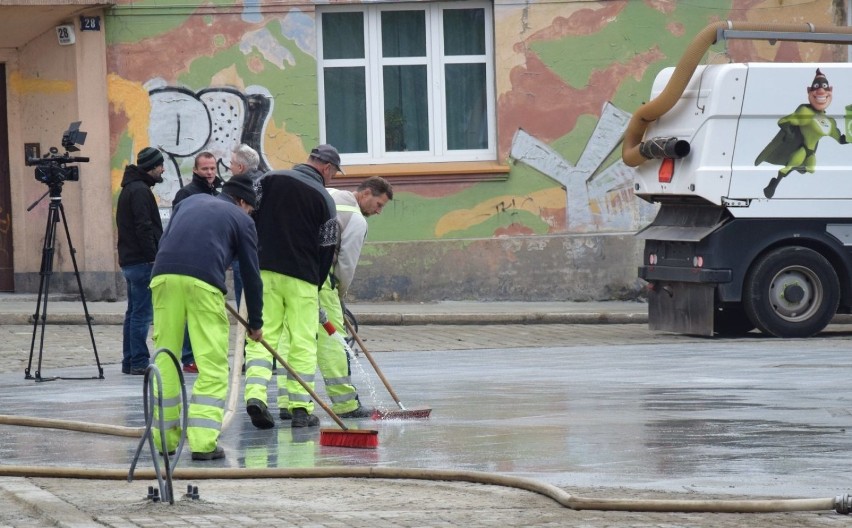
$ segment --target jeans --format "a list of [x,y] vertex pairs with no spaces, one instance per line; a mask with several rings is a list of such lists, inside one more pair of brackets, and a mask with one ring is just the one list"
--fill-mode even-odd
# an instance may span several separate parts
[[143,263],[122,267],[121,269],[126,281],[127,299],[127,309],[125,315],[123,330],[123,347],[122,370],[126,372],[131,369],[146,368],[150,360],[150,355],[147,343],[148,332],[153,320],[153,310],[151,294],[149,287],[153,263]]

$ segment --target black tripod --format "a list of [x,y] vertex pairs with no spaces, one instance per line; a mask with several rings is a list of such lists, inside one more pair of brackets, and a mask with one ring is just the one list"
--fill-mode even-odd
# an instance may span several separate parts
[[[35,207],[49,193],[50,201],[40,268],[40,283],[35,313],[33,317],[34,322],[32,340],[28,365],[25,371],[25,379],[33,379],[37,382],[61,379],[60,377],[42,378],[40,373],[41,369],[50,280],[53,270],[53,259],[55,251],[56,227],[60,220],[60,215],[64,228],[88,328],[98,369],[98,376],[90,378],[63,378],[67,379],[104,379],[103,370],[100,364],[96,347],[91,323],[92,318],[89,314],[86,303],[76,259],[76,251],[72,244],[63,205],[61,201],[62,181],[51,183],[48,191],[29,207],[28,211]],[[41,321],[41,328],[39,344],[38,364],[34,376],[30,375],[37,330]]]

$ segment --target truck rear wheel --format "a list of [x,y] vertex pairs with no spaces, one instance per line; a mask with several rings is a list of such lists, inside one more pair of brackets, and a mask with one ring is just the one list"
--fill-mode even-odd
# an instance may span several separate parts
[[747,277],[743,293],[743,304],[749,318],[761,332],[780,337],[809,337],[824,329],[836,312],[839,301],[839,280],[831,264],[819,252],[803,247],[793,246],[776,249],[760,257],[753,266]]

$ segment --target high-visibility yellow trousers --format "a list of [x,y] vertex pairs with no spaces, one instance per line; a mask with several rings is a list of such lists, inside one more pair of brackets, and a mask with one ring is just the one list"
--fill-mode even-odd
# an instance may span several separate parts
[[[318,313],[319,308],[317,286],[300,279],[266,270],[261,270],[264,303],[263,312],[264,325],[263,330],[265,340],[272,345],[302,379],[314,390],[315,374],[317,368],[317,348],[316,333],[319,322]],[[272,376],[272,356],[260,343],[249,341],[246,347],[246,363],[245,400],[256,399],[268,404],[267,390]],[[313,412],[314,404],[308,392],[295,380],[288,375],[285,384],[290,411],[298,407],[305,408],[309,414]]]
[[[318,366],[324,382],[326,391],[332,403],[332,410],[337,414],[343,414],[357,409],[360,405],[356,387],[351,383],[351,370],[350,359],[347,355],[341,343],[336,339],[330,336],[322,325],[318,325],[317,336],[318,347],[317,358]],[[319,292],[319,304],[325,310],[329,320],[334,326],[340,336],[346,337],[347,333],[344,324],[343,310],[337,289],[332,287],[331,281],[327,279]],[[278,408],[287,408],[289,404],[287,391],[279,381]]]
[[[188,328],[199,373],[193,385],[188,414],[187,439],[192,452],[209,452],[215,450],[221,430],[228,385],[229,321],[225,312],[223,293],[215,286],[189,276],[168,274],[155,276],[151,282],[154,322],[153,340],[157,349],[166,348],[179,356],[184,338],[184,325]],[[172,451],[177,447],[180,437],[180,390],[178,374],[173,363],[167,356],[160,354],[155,361],[162,378],[163,415],[166,433],[166,451]],[[153,428],[155,444],[159,446],[159,428]],[[156,418],[154,424],[159,426]]]

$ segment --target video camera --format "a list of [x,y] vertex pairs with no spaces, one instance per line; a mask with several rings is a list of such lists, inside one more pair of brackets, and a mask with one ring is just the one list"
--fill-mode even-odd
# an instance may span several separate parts
[[56,147],[49,147],[49,153],[40,158],[34,157],[27,157],[26,166],[35,166],[34,176],[36,180],[51,186],[61,185],[63,181],[79,181],[79,166],[68,166],[69,163],[90,162],[88,157],[71,156],[70,152],[80,151],[77,145],[84,145],[87,133],[80,130],[81,121],[71,123],[68,129],[62,135],[62,145],[66,152],[60,156]]

